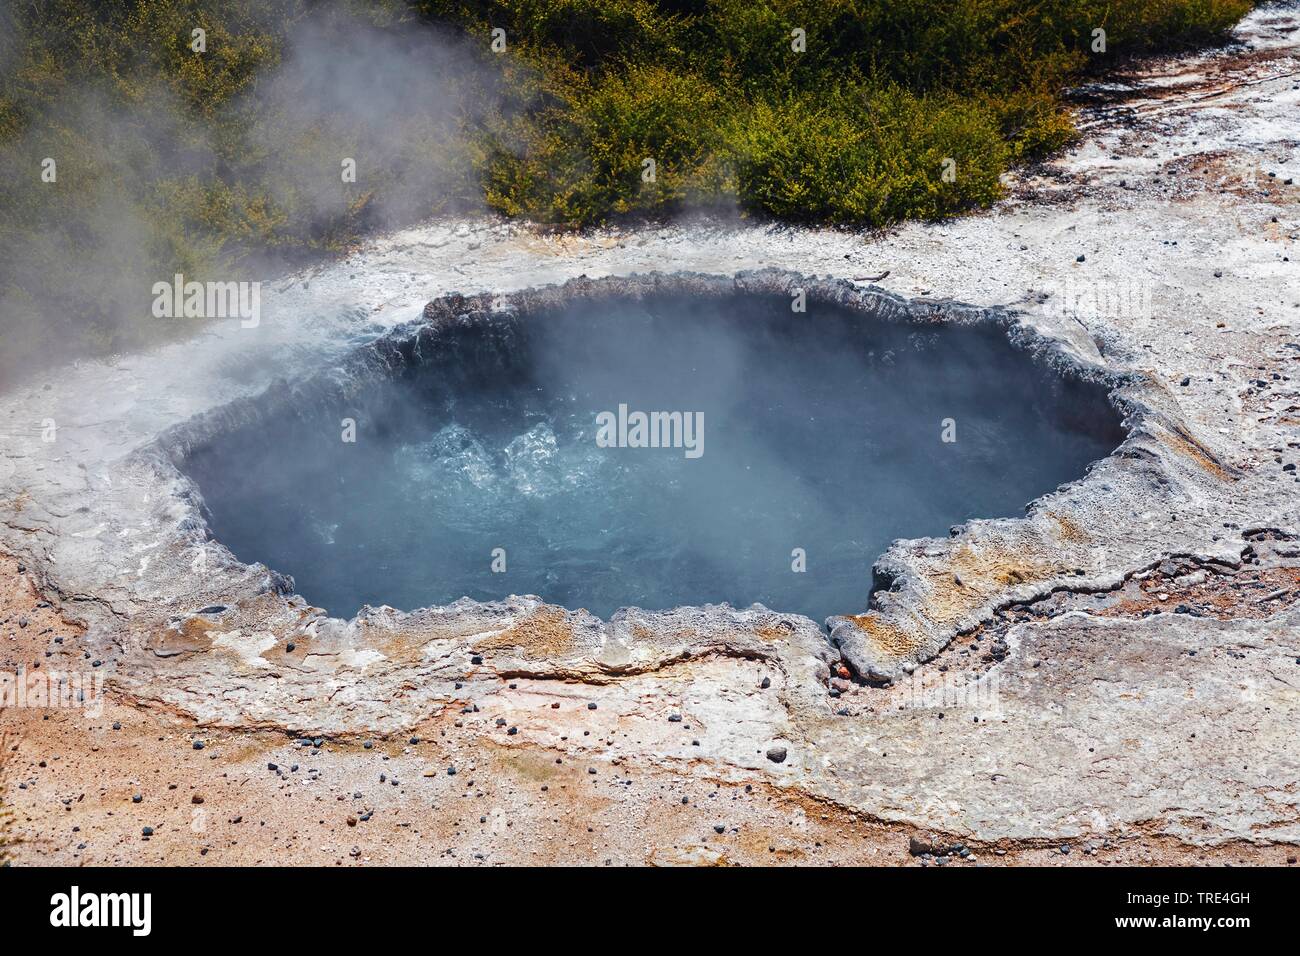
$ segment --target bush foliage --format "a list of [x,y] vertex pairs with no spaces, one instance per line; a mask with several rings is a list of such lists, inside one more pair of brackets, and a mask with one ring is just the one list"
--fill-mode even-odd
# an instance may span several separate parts
[[[1252,0],[410,0],[314,2],[309,0],[17,0],[0,9],[0,264],[5,346],[0,373],[21,368],[33,350],[57,347],[62,355],[119,350],[158,339],[159,327],[141,316],[140,280],[342,251],[366,232],[451,210],[483,208],[558,226],[584,226],[619,217],[665,217],[688,208],[718,207],[801,222],[875,227],[910,217],[942,217],[995,201],[1003,171],[1068,143],[1073,127],[1060,99],[1063,87],[1130,55],[1215,41],[1250,8]],[[325,50],[355,51],[363,30],[397,42],[428,33],[431,25],[454,40],[460,59],[429,97],[418,69],[408,73],[419,95],[401,99],[407,80],[378,70],[374,88],[356,80],[376,108],[335,117],[330,100],[302,112],[315,95],[315,73],[284,77],[300,34],[311,29]],[[376,155],[355,185],[338,181],[339,156]],[[39,163],[59,156],[59,189],[40,183]],[[204,54],[189,48],[196,26],[208,32]],[[495,28],[507,31],[504,54],[488,47]],[[1096,29],[1106,31],[1106,52],[1093,51]],[[792,50],[795,28],[804,31],[806,49]]]

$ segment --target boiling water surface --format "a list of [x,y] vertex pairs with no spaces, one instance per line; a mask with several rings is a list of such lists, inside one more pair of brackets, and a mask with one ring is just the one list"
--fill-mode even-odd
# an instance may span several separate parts
[[[230,432],[193,454],[186,466],[203,493],[213,531],[242,561],[260,561],[294,577],[299,594],[335,615],[349,616],[366,604],[412,609],[468,596],[482,601],[526,593],[604,616],[628,604],[653,609],[725,601],[823,617],[864,609],[870,592],[872,563],[895,538],[943,534],[967,518],[1018,515],[1030,500],[1077,476],[1123,440],[1116,416],[1098,387],[1061,379],[1012,347],[997,328],[897,325],[821,305],[794,314],[788,300],[738,296],[728,300],[607,301],[459,330],[425,367],[378,386],[345,407],[297,409],[279,425]],[[702,413],[700,456],[683,448],[601,447],[597,415],[632,411]],[[344,441],[343,418],[355,419],[355,442]]]

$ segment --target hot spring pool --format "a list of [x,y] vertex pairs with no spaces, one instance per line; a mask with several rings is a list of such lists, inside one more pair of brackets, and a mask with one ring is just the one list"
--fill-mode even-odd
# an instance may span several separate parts
[[[1062,377],[1012,346],[995,325],[896,324],[823,303],[795,314],[787,297],[738,294],[729,298],[654,297],[642,300],[581,300],[518,318],[484,315],[448,327],[414,360],[345,400],[288,402],[279,416],[219,433],[189,452],[183,466],[201,490],[212,532],[244,562],[260,561],[295,578],[298,593],[336,616],[352,616],[364,603],[411,609],[470,597],[481,601],[522,593],[605,616],[624,605],[655,609],[726,601],[823,618],[867,606],[873,562],[895,538],[942,534],[965,518],[1019,515],[1028,501],[1080,475],[1123,440],[1118,418],[1100,386]],[[655,421],[679,447],[637,447],[636,413],[682,413]]]

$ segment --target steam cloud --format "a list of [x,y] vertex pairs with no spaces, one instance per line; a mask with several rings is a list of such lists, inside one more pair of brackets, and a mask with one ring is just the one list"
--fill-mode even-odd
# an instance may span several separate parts
[[[31,108],[25,132],[0,148],[6,175],[0,186],[0,321],[6,347],[0,355],[0,381],[7,382],[57,361],[156,343],[194,331],[194,322],[162,323],[150,314],[150,288],[180,272],[195,280],[246,281],[267,278],[308,257],[342,249],[358,231],[402,226],[448,209],[481,210],[480,192],[473,180],[473,148],[465,132],[499,107],[495,74],[466,42],[414,21],[389,30],[358,19],[339,7],[321,7],[284,29],[278,62],[210,117],[199,117],[162,81],[126,92],[97,78],[77,81]],[[7,89],[21,89],[22,43],[11,8],[0,9],[0,67]],[[41,182],[42,160],[56,160],[57,181]],[[343,182],[342,160],[356,161],[356,183]]]

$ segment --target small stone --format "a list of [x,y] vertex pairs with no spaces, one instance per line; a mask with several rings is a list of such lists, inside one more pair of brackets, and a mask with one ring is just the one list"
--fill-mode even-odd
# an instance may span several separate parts
[[143,798],[141,794],[136,794],[132,796],[132,802],[136,804],[141,803]]
[[769,689],[771,685],[770,677],[764,676],[760,684],[760,689]]
[[768,760],[779,764],[784,762],[787,758],[787,748],[782,746],[772,746],[766,752],[766,756]]
[[152,837],[154,834],[154,830],[151,826],[146,826],[142,828],[142,835],[147,838],[148,837]]
[[910,856],[923,856],[931,853],[932,849],[931,845],[927,842],[922,840],[913,834],[909,838],[908,847]]
[[205,743],[201,740],[194,740],[192,746],[194,750],[201,750],[205,748]]

